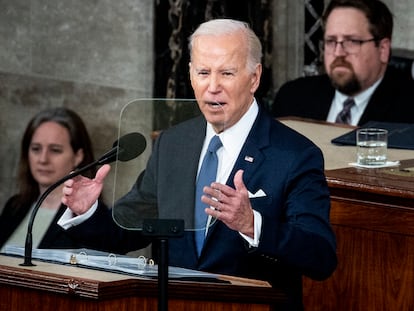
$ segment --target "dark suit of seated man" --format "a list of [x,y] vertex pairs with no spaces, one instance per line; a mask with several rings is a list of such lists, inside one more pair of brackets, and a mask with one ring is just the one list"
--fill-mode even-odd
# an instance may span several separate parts
[[[272,108],[272,114],[276,117],[294,116],[340,123],[348,123],[354,125],[361,125],[369,121],[374,121],[414,123],[414,83],[413,79],[388,65],[390,57],[393,22],[392,15],[386,6],[380,1],[342,0],[331,2],[327,7],[323,16],[324,36],[324,63],[326,74],[316,76],[299,78],[284,84],[277,93]],[[351,97],[354,101],[349,114],[344,120],[337,118],[343,108],[343,102]],[[382,15],[381,19],[374,18]]]
[[[329,121],[328,116],[336,91],[327,74],[322,75],[300,78],[288,82],[281,87],[276,96],[272,108],[272,114],[276,117],[280,117],[293,116],[318,120],[324,120]],[[355,125],[362,125],[370,121],[398,122],[405,123],[414,123],[414,81],[401,76],[399,71],[391,67],[387,70],[383,79],[371,96],[366,107],[359,120],[355,121]]]

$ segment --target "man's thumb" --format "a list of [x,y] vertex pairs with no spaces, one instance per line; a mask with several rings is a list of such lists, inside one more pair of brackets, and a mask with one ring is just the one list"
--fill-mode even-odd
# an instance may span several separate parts
[[244,171],[242,170],[238,170],[235,175],[234,178],[234,183],[236,190],[242,190],[246,188],[244,183],[243,180],[243,175]]
[[95,177],[95,181],[99,183],[103,183],[103,181],[106,177],[108,174],[111,168],[109,164],[105,164],[100,168],[98,170]]

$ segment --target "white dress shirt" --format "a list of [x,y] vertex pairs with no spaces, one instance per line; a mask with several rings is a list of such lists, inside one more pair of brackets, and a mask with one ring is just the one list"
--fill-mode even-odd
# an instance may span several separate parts
[[[353,98],[356,104],[351,108],[351,120],[350,125],[357,125],[373,93],[378,86],[382,80],[382,78],[376,82],[370,87]],[[330,110],[326,121],[334,123],[338,114],[343,108],[343,104],[346,99],[350,97],[350,96],[344,94],[336,90],[334,98],[332,102]]]
[[[216,181],[225,185],[248,135],[258,114],[258,105],[255,99],[249,109],[238,122],[218,135],[223,145],[222,147],[217,150],[218,164],[217,176]],[[261,214],[253,210],[254,216],[254,224],[255,226],[253,239],[241,233],[240,233],[252,247],[258,247],[262,221]],[[205,138],[204,143],[200,157],[198,171],[200,170],[202,160],[207,150],[208,145],[212,137],[216,134],[211,124],[207,123],[206,137]],[[211,221],[211,217],[208,218],[208,224]],[[206,234],[208,229],[208,225],[206,227]]]

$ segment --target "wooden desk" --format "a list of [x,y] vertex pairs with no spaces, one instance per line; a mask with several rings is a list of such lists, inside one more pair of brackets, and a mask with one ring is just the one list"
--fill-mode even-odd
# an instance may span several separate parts
[[[335,231],[337,239],[338,266],[332,277],[323,282],[316,282],[308,279],[304,279],[304,299],[307,311],[316,310],[331,310],[340,311],[344,310],[385,311],[393,310],[404,311],[414,310],[414,175],[410,174],[405,175],[395,169],[362,170],[355,168],[345,168],[326,172],[331,194],[331,222]],[[414,161],[411,161],[410,167],[414,167]]]
[[[349,167],[348,162],[354,161],[356,147],[341,147],[330,144],[331,139],[349,131],[349,128],[338,127],[326,124],[313,124],[295,120],[283,122],[305,134],[321,148],[325,157],[326,175],[331,194],[331,211],[330,218],[337,240],[338,267],[332,276],[327,281],[319,282],[304,278],[304,297],[305,311],[372,311],[409,311],[414,310],[414,160],[401,161],[401,166],[396,168],[364,169]],[[393,160],[414,159],[414,151],[389,149],[389,158]]]
[[[153,280],[75,267],[35,261],[36,267],[21,267],[22,258],[0,256],[0,311],[19,310],[46,311],[103,310],[107,311],[138,310],[157,310],[158,305],[157,298],[157,281]],[[267,282],[223,276],[221,278],[232,283],[225,283],[174,281],[169,281],[169,310],[173,311],[192,310],[231,310],[258,311],[273,310],[271,306],[283,301],[284,297],[281,293],[269,286]]]
[[[352,146],[338,146],[331,143],[332,139],[348,132],[356,127],[345,125],[333,125],[335,124],[320,121],[316,122],[307,121],[302,119],[280,119],[283,123],[312,140],[323,152],[325,160],[325,169],[328,170],[349,167],[349,163],[356,161],[356,147]],[[414,157],[414,150],[410,150],[392,149],[390,147],[387,151],[388,159],[391,161],[413,159]]]

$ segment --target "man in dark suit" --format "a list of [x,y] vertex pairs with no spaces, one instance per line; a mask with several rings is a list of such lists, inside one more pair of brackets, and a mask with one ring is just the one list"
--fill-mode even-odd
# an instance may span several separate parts
[[[202,116],[189,120],[162,132],[157,139],[145,171],[128,194],[119,200],[114,208],[115,220],[124,224],[132,219],[145,218],[144,209],[153,202],[157,207],[157,213],[160,218],[185,218],[187,228],[192,228],[198,220],[194,206],[204,203],[201,212],[207,219],[200,227],[204,240],[201,245],[201,252],[197,252],[197,241],[195,231],[186,231],[184,237],[170,240],[169,265],[265,280],[285,291],[289,300],[282,310],[303,310],[301,279],[303,275],[319,280],[327,279],[333,272],[337,265],[335,237],[329,223],[330,197],[324,173],[322,152],[311,141],[277,121],[258,106],[253,94],[258,89],[261,73],[261,45],[257,37],[245,23],[226,19],[217,19],[202,24],[190,38],[190,79]],[[98,172],[94,180],[81,177],[65,182],[62,201],[79,217],[91,212],[90,207],[96,199],[102,188],[102,182],[110,168],[106,164]],[[202,160],[209,152],[217,154],[218,164],[215,182],[204,184],[204,194],[196,195],[196,185],[203,169]],[[120,238],[115,248],[132,249],[137,240]],[[221,143],[216,151],[208,151],[207,147],[212,137],[219,138]]]
[[[285,83],[277,92],[272,108],[272,114],[276,117],[294,116],[340,123],[348,123],[354,125],[362,125],[369,121],[414,123],[414,82],[412,78],[389,66],[393,20],[391,13],[384,3],[378,0],[371,1],[365,0],[333,0],[328,5],[322,18],[324,30],[323,53],[326,74],[308,77],[304,77]],[[342,119],[338,117],[343,109],[343,105],[348,98],[354,99],[348,115]]]

